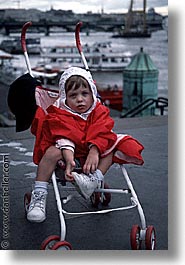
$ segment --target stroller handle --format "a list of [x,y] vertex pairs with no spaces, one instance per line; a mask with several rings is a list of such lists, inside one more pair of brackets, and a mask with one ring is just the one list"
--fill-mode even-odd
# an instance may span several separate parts
[[85,68],[88,72],[89,70],[89,68],[85,57],[83,52],[82,47],[80,40],[80,29],[83,23],[82,22],[78,22],[76,25],[75,32],[76,45],[80,55],[81,55],[82,60]]
[[32,73],[31,67],[27,51],[26,42],[26,32],[28,28],[29,27],[33,24],[32,23],[30,20],[29,22],[27,22],[23,25],[21,35],[21,44],[25,59],[26,64],[27,66],[28,72],[29,72],[31,76],[33,76]]
[[29,22],[27,22],[23,25],[21,35],[21,43],[23,52],[26,52],[27,51],[26,44],[26,37],[25,39],[26,35],[26,32],[28,28],[29,27],[33,24],[32,23],[30,20]]
[[76,26],[75,32],[76,44],[77,48],[80,54],[82,52],[82,48],[80,40],[80,29],[83,23],[82,22],[78,22]]

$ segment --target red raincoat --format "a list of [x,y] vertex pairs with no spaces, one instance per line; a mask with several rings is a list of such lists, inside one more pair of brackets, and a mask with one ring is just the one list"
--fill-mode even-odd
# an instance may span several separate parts
[[87,156],[89,151],[89,145],[94,144],[98,147],[101,157],[105,156],[113,150],[119,154],[114,156],[113,162],[143,164],[143,160],[141,154],[143,147],[139,142],[130,136],[120,135],[119,136],[112,131],[114,125],[114,121],[109,115],[109,109],[98,102],[86,120],[77,115],[51,105],[47,110],[48,114],[45,114],[42,108],[38,107],[34,120],[32,124],[31,131],[36,137],[33,159],[37,165],[46,151],[51,145],[55,145],[57,140],[64,138],[72,141],[75,145],[75,158],[83,158]]

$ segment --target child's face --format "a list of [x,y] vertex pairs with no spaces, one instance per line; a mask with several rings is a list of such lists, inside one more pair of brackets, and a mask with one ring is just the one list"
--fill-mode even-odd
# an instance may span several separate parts
[[78,113],[84,113],[92,106],[93,102],[93,98],[92,93],[87,82],[87,86],[82,85],[78,88],[73,88],[68,91],[66,95],[66,104],[73,110]]

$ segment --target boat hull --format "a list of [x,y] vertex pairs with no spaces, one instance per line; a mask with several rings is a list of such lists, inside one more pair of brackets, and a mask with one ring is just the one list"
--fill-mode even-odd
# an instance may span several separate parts
[[122,111],[122,106],[123,94],[122,90],[114,91],[102,90],[104,91],[98,91],[102,101],[106,106],[110,108],[115,110]]

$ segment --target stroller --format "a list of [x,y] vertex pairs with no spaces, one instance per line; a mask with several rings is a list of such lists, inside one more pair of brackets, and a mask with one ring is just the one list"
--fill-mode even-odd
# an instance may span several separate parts
[[[154,250],[156,246],[156,235],[154,227],[153,225],[147,226],[143,209],[135,191],[133,185],[125,168],[122,164],[119,165],[124,179],[125,179],[127,185],[127,189],[110,189],[107,183],[101,180],[101,187],[95,190],[90,199],[93,206],[97,208],[100,203],[107,208],[95,211],[73,212],[69,212],[64,209],[66,203],[72,199],[74,195],[70,194],[62,199],[60,195],[58,181],[61,185],[61,190],[64,188],[71,191],[76,188],[67,187],[69,186],[66,182],[64,173],[65,169],[65,165],[63,162],[59,161],[54,172],[52,174],[51,180],[53,187],[59,214],[60,226],[60,235],[51,235],[44,240],[41,245],[41,250],[71,250],[72,248],[71,244],[65,240],[66,236],[66,226],[65,217],[66,215],[77,216],[82,216],[94,214],[107,214],[107,213],[137,208],[141,224],[142,225],[133,225],[130,234],[130,242],[132,250],[140,250],[144,241],[146,250]],[[58,96],[57,92],[44,87],[38,84],[34,92],[35,94],[36,104],[46,111],[47,107],[54,103]],[[121,207],[113,208],[107,207],[111,201],[112,194],[127,194],[130,198],[130,205]],[[28,22],[22,27],[21,42],[29,74],[32,75],[32,73],[26,47],[26,31],[32,22]],[[80,28],[82,24],[80,21],[76,26],[75,34],[77,47],[80,54],[86,70],[89,70],[82,48],[80,41]],[[31,200],[31,192],[27,192],[24,196],[24,206],[26,213]],[[75,170],[80,173],[82,169],[79,161],[76,161],[76,166]],[[32,115],[29,126],[31,125]]]

